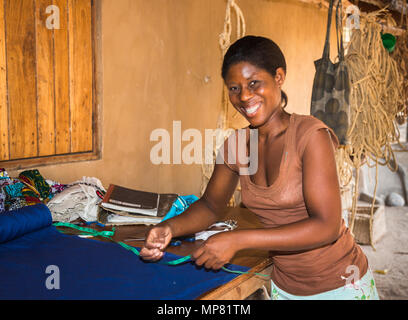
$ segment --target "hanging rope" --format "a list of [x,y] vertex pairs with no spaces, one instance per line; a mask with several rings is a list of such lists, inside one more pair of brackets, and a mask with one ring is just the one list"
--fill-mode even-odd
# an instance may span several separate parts
[[[238,39],[244,36],[246,32],[245,20],[241,10],[235,2],[235,0],[228,0],[225,17],[224,23],[224,27],[223,31],[219,36],[219,43],[221,50],[223,59],[226,52],[231,44],[232,24],[231,17],[231,8],[235,9],[236,19],[236,38]],[[225,130],[228,126],[227,122],[228,110],[228,106],[229,98],[224,85],[223,89],[221,105],[222,107],[220,116],[217,124],[217,128]]]
[[[235,0],[228,0],[226,9],[226,13],[224,23],[224,27],[223,31],[219,36],[219,44],[222,51],[222,56],[224,56],[230,45],[231,41],[232,26],[231,19],[231,9],[232,7],[235,11],[237,22],[236,26],[237,30],[236,37],[238,39],[244,36],[246,32],[245,20],[241,10],[235,2]],[[242,28],[242,33],[241,31]]]
[[[366,163],[370,168],[374,162],[376,168],[376,180],[372,206],[371,207],[370,232],[372,232],[372,223],[374,208],[374,202],[378,181],[378,164],[386,166],[393,171],[397,171],[395,157],[391,144],[399,141],[399,131],[394,121],[398,113],[403,111],[402,91],[403,85],[403,80],[397,65],[383,45],[381,36],[382,28],[378,22],[379,18],[388,13],[383,9],[360,17],[360,30],[354,30],[352,35],[347,54],[345,58],[348,66],[350,78],[352,85],[350,99],[350,124],[347,134],[351,147],[344,150],[343,156],[350,159],[344,166],[349,166],[351,162],[356,173],[350,226],[350,230],[353,231],[357,206],[359,178],[359,172],[362,165]],[[339,171],[345,173],[344,179],[349,180],[349,171],[345,169]],[[373,247],[371,236],[371,246]]]
[[402,101],[404,105],[401,107],[402,111],[398,113],[396,118],[397,122],[401,125],[405,123],[408,115],[408,30],[408,12],[405,11],[408,5],[408,1],[405,1],[405,5],[401,13],[400,28],[406,30],[401,35],[397,37],[397,40],[395,48],[391,55],[397,63],[400,72],[404,80],[402,94],[403,92],[403,97]]
[[[222,89],[221,106],[221,111],[217,121],[216,129],[217,127],[216,145],[211,144],[205,148],[212,148],[212,150],[206,150],[205,154],[212,154],[212,159],[204,159],[204,162],[202,166],[202,178],[201,194],[203,194],[214,169],[214,163],[217,155],[217,151],[220,145],[232,130],[228,124],[228,110],[229,100],[228,93],[223,85]],[[226,8],[223,31],[219,36],[219,44],[223,58],[231,43],[232,25],[231,11],[234,10],[236,18],[236,38],[238,39],[243,37],[246,32],[246,26],[243,14],[241,10],[234,0],[228,0]],[[233,196],[229,204],[231,206],[235,206],[236,201]]]

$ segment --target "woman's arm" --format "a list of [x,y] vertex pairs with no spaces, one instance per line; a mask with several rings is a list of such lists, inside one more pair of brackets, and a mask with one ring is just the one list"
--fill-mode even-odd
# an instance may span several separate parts
[[213,223],[222,220],[226,213],[226,207],[237,185],[239,179],[238,174],[234,172],[224,164],[216,164],[212,175],[210,179],[205,192],[201,198],[192,204],[184,212],[177,216],[160,223],[154,227],[148,232],[144,246],[139,254],[146,260],[156,260],[162,257],[163,251],[173,237],[175,237],[192,234],[204,230]]
[[212,175],[202,197],[191,205],[185,212],[171,219],[165,221],[162,223],[169,225],[172,231],[174,237],[195,233],[203,230],[212,224],[223,219],[226,213],[227,205],[238,183],[238,175],[224,164],[216,164]]
[[208,239],[193,255],[198,265],[204,264],[208,268],[219,268],[226,263],[230,255],[225,249],[229,242],[234,244],[232,250],[239,250],[251,248],[264,249],[275,251],[297,251],[313,249],[333,242],[338,238],[341,222],[341,201],[333,146],[327,130],[318,130],[310,139],[303,156],[303,190],[306,206],[310,217],[294,223],[274,228],[250,230],[239,230],[217,234]]

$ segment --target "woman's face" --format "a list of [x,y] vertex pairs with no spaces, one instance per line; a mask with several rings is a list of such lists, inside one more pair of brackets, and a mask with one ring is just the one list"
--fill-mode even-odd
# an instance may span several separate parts
[[253,127],[259,127],[266,123],[276,111],[280,109],[281,105],[281,92],[280,88],[283,83],[285,78],[285,74],[282,68],[278,68],[275,77],[265,70],[259,68],[248,62],[240,62],[230,66],[225,78],[225,83],[228,89],[230,101],[237,111],[241,113]]

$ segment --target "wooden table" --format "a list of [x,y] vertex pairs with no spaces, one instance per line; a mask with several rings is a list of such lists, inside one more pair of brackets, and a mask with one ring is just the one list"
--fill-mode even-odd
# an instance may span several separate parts
[[[206,300],[242,300],[246,298],[264,285],[270,293],[270,282],[269,277],[265,277],[253,274],[255,272],[269,275],[271,273],[272,263],[267,251],[261,250],[242,250],[237,253],[232,260],[231,263],[251,268],[249,274],[244,274],[240,275],[229,282],[200,296],[199,299]],[[229,209],[225,220],[232,219],[238,222],[237,229],[262,228],[262,226],[255,215],[246,208],[237,207]],[[116,227],[115,236],[112,238],[116,241],[123,241],[126,239],[143,237],[148,227],[140,224],[135,226],[122,226]],[[191,254],[200,244],[202,240],[193,242],[184,242],[179,246],[170,246],[165,250],[178,255],[185,256]],[[144,246],[142,241],[125,242],[136,247]]]

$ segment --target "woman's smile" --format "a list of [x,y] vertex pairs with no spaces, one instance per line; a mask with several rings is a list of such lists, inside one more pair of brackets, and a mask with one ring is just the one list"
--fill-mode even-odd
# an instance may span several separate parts
[[281,109],[282,101],[280,86],[283,82],[283,75],[280,73],[274,76],[265,70],[258,67],[248,62],[243,61],[235,64],[230,67],[225,80],[225,83],[228,89],[230,100],[232,104],[250,123],[252,127],[260,127],[266,124],[273,117],[271,116]]
[[248,117],[254,117],[260,108],[261,108],[262,104],[261,102],[258,102],[254,103],[246,104],[240,107],[240,110]]

